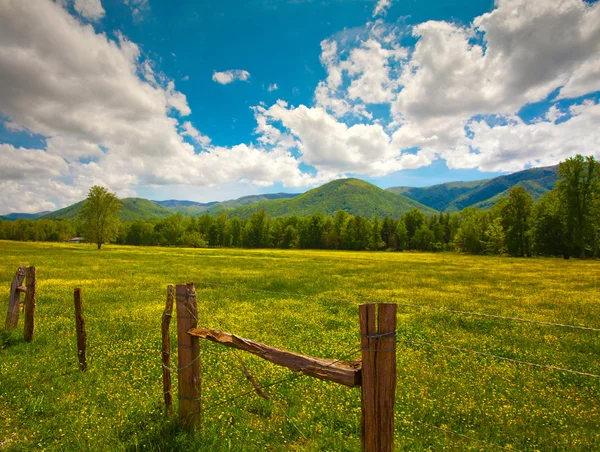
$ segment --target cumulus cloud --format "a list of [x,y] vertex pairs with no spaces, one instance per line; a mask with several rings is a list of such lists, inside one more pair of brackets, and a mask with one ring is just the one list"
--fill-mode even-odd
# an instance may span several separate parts
[[571,113],[575,115],[567,121],[556,124],[552,121],[544,121],[527,124],[516,116],[511,118],[506,125],[491,126],[484,120],[471,121],[468,127],[473,133],[473,138],[470,142],[471,147],[478,150],[478,153],[458,152],[449,152],[443,155],[451,168],[478,168],[484,171],[517,171],[529,166],[544,166],[551,165],[579,153],[600,157],[599,145],[600,137],[600,104],[588,101],[572,106]]
[[[409,30],[418,41],[412,50],[402,47],[402,33],[378,19],[367,24],[361,34],[336,36],[321,42],[321,62],[328,75],[317,84],[312,105],[291,106],[284,101],[254,107],[256,141],[230,147],[216,146],[186,118],[192,110],[184,93],[149,60],[143,57],[138,46],[122,35],[112,39],[70,15],[60,4],[45,0],[5,0],[0,3],[0,107],[7,129],[46,136],[46,149],[26,149],[0,144],[0,211],[35,211],[81,199],[92,183],[102,184],[123,195],[133,195],[137,186],[183,185],[208,186],[244,180],[262,186],[278,181],[288,186],[308,186],[350,173],[379,176],[399,170],[424,166],[441,157],[452,168],[475,168],[488,171],[513,171],[532,165],[552,164],[577,153],[599,153],[600,109],[598,103],[575,98],[600,90],[600,4],[574,0],[496,0],[495,9],[466,25],[440,21],[420,23]],[[525,104],[548,100],[551,106],[534,121],[526,122],[516,115]],[[213,73],[213,80],[221,85],[250,79],[250,74],[242,69]],[[375,113],[375,105],[389,108],[390,118]],[[127,5],[148,6],[145,0],[126,0]],[[302,172],[303,164],[317,171]],[[19,198],[31,203],[25,208]]]
[[279,89],[277,83],[272,83],[274,84],[270,84],[267,89],[269,93],[270,92],[275,91]]
[[[297,147],[302,154],[301,161],[316,168],[320,173],[329,175],[345,173],[347,172],[380,176],[403,169],[418,167],[432,163],[427,151],[414,154],[401,152],[394,144],[380,124],[357,124],[350,127],[341,122],[321,108],[309,108],[303,105],[294,108],[281,101],[267,109],[257,108],[259,125],[263,120],[262,133],[269,138],[269,144],[279,144],[288,148]],[[281,123],[287,133],[281,133],[273,124]],[[293,136],[293,143],[288,139]]]
[[74,8],[79,14],[87,19],[94,21],[98,20],[104,17],[105,11],[102,5],[100,0],[74,0]]
[[189,136],[197,143],[203,147],[205,147],[209,145],[211,141],[209,137],[202,134],[188,121],[183,123],[182,128],[181,135],[185,136]]
[[[317,178],[299,171],[297,161],[288,151],[243,145],[230,148],[210,146],[209,138],[203,135],[188,121],[181,124],[173,114],[184,116],[191,112],[185,95],[176,90],[174,82],[163,80],[141,56],[138,46],[120,34],[116,41],[95,32],[91,25],[82,24],[58,4],[45,0],[5,0],[0,5],[0,109],[13,129],[24,130],[47,137],[46,149],[17,149],[5,144],[0,150],[1,211],[31,210],[6,194],[21,190],[30,194],[29,199],[41,198],[59,206],[84,196],[90,185],[101,184],[123,196],[134,196],[137,185],[184,184],[202,186],[245,180],[262,185],[271,184],[278,180],[288,185],[309,184]],[[190,136],[203,150],[186,142],[183,136]],[[35,208],[50,206],[34,203]]]
[[212,80],[220,84],[225,85],[231,83],[235,81],[245,81],[250,78],[250,74],[248,71],[236,69],[220,72],[215,71],[213,74]]
[[[581,0],[565,0],[558,3],[541,0],[497,0],[495,10],[476,18],[470,26],[442,21],[428,21],[412,27],[412,33],[418,42],[410,52],[399,45],[401,37],[379,20],[366,26],[366,36],[362,34],[358,43],[349,39],[325,40],[322,44],[321,61],[327,72],[327,78],[319,83],[315,92],[315,104],[343,121],[350,115],[372,125],[369,104],[389,104],[393,120],[386,125],[392,147],[399,153],[407,149],[418,148],[429,157],[420,161],[425,165],[434,156],[453,156],[451,165],[471,165],[481,163],[480,169],[491,167],[480,157],[474,158],[470,147],[479,143],[470,139],[465,129],[473,118],[494,115],[510,119],[526,104],[542,101],[558,90],[557,100],[581,96],[600,89],[600,3],[589,4]],[[527,150],[524,145],[520,158],[513,157],[519,150],[504,153],[505,171],[523,167]],[[548,118],[560,119],[561,111],[550,109]],[[502,166],[499,156],[494,166],[498,171]],[[484,128],[474,128],[470,133],[483,133]],[[335,137],[335,126],[330,132]]]

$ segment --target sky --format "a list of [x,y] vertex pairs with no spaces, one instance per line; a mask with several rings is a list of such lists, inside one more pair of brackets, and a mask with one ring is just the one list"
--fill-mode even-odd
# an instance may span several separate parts
[[82,200],[92,185],[103,185],[123,197],[217,201],[259,193],[300,192],[341,177],[358,177],[385,188],[398,185],[423,186],[450,181],[481,179],[534,167],[552,165],[576,154],[600,156],[600,2],[580,0],[306,0],[0,0],[0,213],[50,211]]

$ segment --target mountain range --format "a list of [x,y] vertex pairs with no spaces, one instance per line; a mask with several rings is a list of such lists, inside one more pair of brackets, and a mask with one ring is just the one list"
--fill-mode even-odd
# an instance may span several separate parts
[[[514,186],[522,186],[536,199],[553,188],[557,179],[557,166],[527,169],[526,170],[485,180],[465,182],[453,182],[424,187],[391,187],[385,190],[362,180],[353,178],[335,180],[301,194],[291,193],[281,193],[245,196],[241,198],[220,202],[203,203],[181,200],[153,201],[141,198],[122,198],[121,220],[128,221],[139,219],[161,219],[178,212],[186,215],[217,214],[225,211],[230,217],[237,216],[242,219],[248,218],[255,212],[263,210],[271,217],[296,215],[305,216],[320,212],[326,215],[331,215],[338,210],[365,217],[377,216],[399,216],[414,208],[421,209],[427,216],[437,212],[456,212],[467,207],[490,208]],[[72,219],[77,217],[84,200],[56,211],[25,214],[14,213],[0,217],[5,220],[46,218],[57,219]]]

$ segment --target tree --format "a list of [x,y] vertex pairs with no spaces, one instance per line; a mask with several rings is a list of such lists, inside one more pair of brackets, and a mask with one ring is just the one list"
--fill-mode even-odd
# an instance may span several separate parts
[[561,212],[560,200],[557,190],[553,189],[538,200],[534,208],[533,223],[534,246],[537,254],[555,256],[568,255],[568,245],[566,242],[566,232],[565,219]]
[[414,208],[406,214],[404,218],[404,222],[406,227],[407,232],[407,236],[409,243],[413,243],[412,242],[413,237],[418,229],[422,226],[425,221],[425,215],[419,210]]
[[578,251],[581,258],[585,257],[586,235],[591,225],[592,203],[593,199],[599,195],[600,187],[600,163],[592,156],[585,157],[578,155],[560,163],[558,173],[557,190],[559,194],[562,209],[566,219],[566,238],[570,243],[572,251]]
[[501,255],[505,252],[506,248],[506,239],[501,217],[497,217],[489,224],[485,233],[486,240],[485,249],[486,254],[492,254]]
[[515,186],[510,189],[508,200],[499,204],[504,227],[507,232],[506,237],[508,251],[513,255],[522,257],[526,255],[530,257],[531,251],[531,231],[530,233],[533,204],[533,199],[522,186]]
[[84,223],[85,236],[88,241],[97,244],[97,248],[100,250],[103,243],[114,239],[119,230],[119,226],[120,222],[117,216],[121,208],[121,204],[115,194],[108,191],[105,187],[94,186],[89,189],[88,195],[79,214]]

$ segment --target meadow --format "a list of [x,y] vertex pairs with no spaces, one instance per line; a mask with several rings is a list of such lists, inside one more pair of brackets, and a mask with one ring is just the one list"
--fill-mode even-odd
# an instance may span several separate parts
[[[532,367],[444,348],[414,344],[424,342],[458,347],[600,375],[600,333],[450,313],[405,306],[421,305],[600,328],[600,262],[541,258],[524,259],[443,253],[155,248],[107,246],[99,252],[91,245],[0,242],[0,289],[4,317],[10,284],[18,266],[36,265],[38,282],[36,329],[33,343],[22,342],[22,317],[17,331],[0,330],[0,450],[175,450],[224,451],[294,450],[299,451],[360,450],[360,390],[303,376],[266,389],[272,400],[259,399],[240,369],[242,361],[261,385],[285,378],[293,373],[249,355],[201,340],[204,422],[194,434],[179,430],[176,420],[163,414],[160,323],[168,284],[195,283],[199,308],[199,324],[224,330],[274,346],[317,357],[358,359],[358,303],[370,301],[398,302],[396,419],[395,440],[396,450],[507,450],[579,451],[600,450],[600,379]],[[77,365],[73,288],[81,286],[88,337],[88,372],[80,372]],[[249,395],[229,400],[249,390]]]

